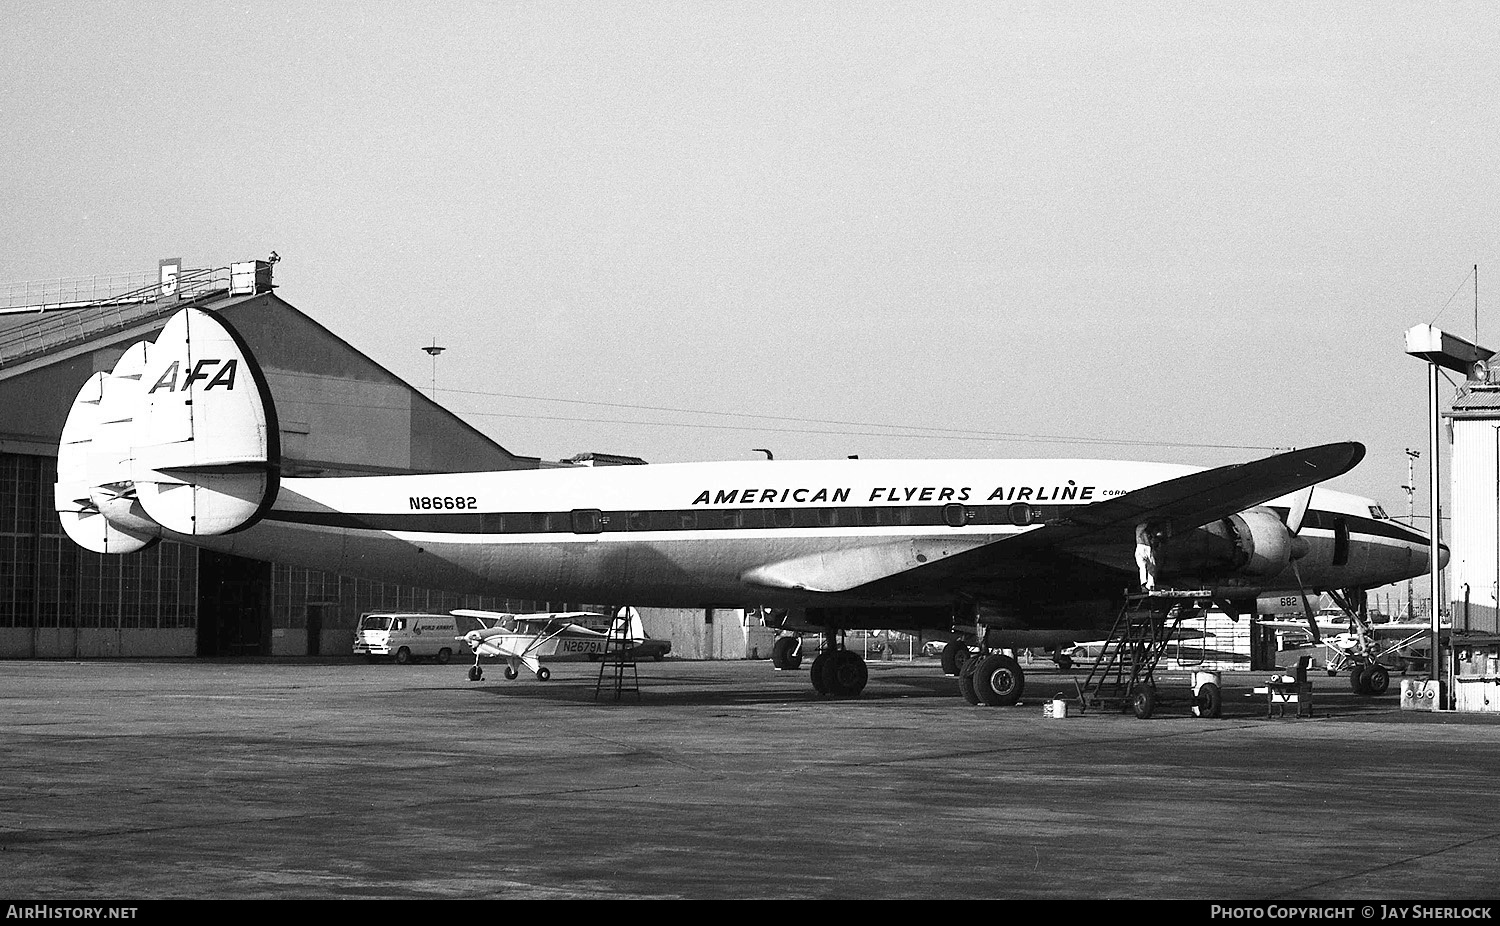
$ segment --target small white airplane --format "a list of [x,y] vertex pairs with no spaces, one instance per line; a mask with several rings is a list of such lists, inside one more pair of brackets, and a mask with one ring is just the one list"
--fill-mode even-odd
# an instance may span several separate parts
[[819,692],[854,697],[866,686],[864,657],[842,645],[849,629],[960,632],[979,650],[975,671],[960,676],[960,693],[986,704],[1015,704],[1025,687],[1022,666],[1002,648],[1043,648],[1107,635],[1136,577],[1137,533],[1159,539],[1156,579],[1167,587],[1199,589],[1230,614],[1254,609],[1257,596],[1278,590],[1368,589],[1427,572],[1428,537],[1392,519],[1372,500],[1313,486],[1349,472],[1365,454],[1361,443],[1333,443],[1212,469],[1155,463],[1080,459],[755,461],[329,478],[282,478],[276,409],[266,380],[242,338],[219,315],[188,307],[172,318],[154,342],[133,345],[112,371],[88,378],[73,406],[60,441],[55,506],[70,538],[91,551],[125,554],[165,537],[228,553],[423,587],[541,600],[632,602],[643,607],[786,608],[791,622],[819,633],[824,644],[809,673]]
[[453,615],[475,618],[482,626],[457,638],[469,645],[476,660],[467,675],[472,682],[484,678],[479,659],[489,657],[506,660],[505,679],[515,680],[523,666],[543,682],[551,678],[551,673],[540,660],[579,657],[597,658],[608,654],[611,643],[618,643],[623,654],[646,637],[637,611],[633,607],[619,611],[608,631],[596,630],[580,622],[599,618],[594,612],[575,612],[518,614],[468,609],[453,610]]
[[[1400,665],[1404,673],[1407,667],[1425,666],[1431,642],[1432,624],[1419,621],[1372,621],[1352,607],[1318,609],[1310,623],[1292,618],[1259,618],[1258,626],[1290,631],[1309,631],[1312,646],[1321,645],[1325,653],[1325,666],[1330,676],[1347,670],[1351,687],[1357,694],[1382,695],[1389,686],[1389,665]],[[1451,622],[1439,624],[1439,643],[1450,638]]]

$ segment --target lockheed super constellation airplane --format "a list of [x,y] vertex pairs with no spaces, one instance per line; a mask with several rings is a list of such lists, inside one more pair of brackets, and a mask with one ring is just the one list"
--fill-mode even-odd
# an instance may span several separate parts
[[869,677],[863,659],[840,643],[845,629],[970,629],[983,657],[971,685],[985,704],[1015,703],[1025,682],[1020,665],[999,648],[1096,639],[1109,628],[1137,574],[1137,534],[1153,538],[1156,582],[1207,591],[1226,610],[1253,611],[1256,596],[1276,590],[1366,589],[1426,572],[1428,537],[1387,517],[1374,501],[1313,486],[1349,471],[1365,454],[1360,443],[1334,443],[1213,469],[1151,463],[1073,459],[754,461],[396,476],[280,478],[277,414],[264,378],[238,333],[215,314],[188,307],[172,318],[155,342],[135,344],[110,373],[97,373],[84,384],[61,436],[55,501],[68,535],[89,550],[124,554],[164,537],[238,555],[459,592],[667,607],[786,607],[825,637],[811,674],[819,691],[856,695]]

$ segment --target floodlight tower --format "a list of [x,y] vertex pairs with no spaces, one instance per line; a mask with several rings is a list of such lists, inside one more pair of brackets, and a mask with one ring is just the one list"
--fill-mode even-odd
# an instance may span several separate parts
[[[1408,525],[1414,528],[1415,524],[1414,501],[1416,489],[1414,477],[1414,468],[1415,460],[1421,457],[1421,452],[1407,447],[1404,451],[1408,457],[1408,479],[1402,487],[1406,492],[1408,499]],[[1409,578],[1407,584],[1407,607],[1406,618],[1409,622],[1414,617],[1414,578]]]
[[434,338],[432,346],[423,347],[422,350],[430,355],[432,360],[431,398],[436,401],[435,391],[436,373],[436,357],[447,348],[437,346]]

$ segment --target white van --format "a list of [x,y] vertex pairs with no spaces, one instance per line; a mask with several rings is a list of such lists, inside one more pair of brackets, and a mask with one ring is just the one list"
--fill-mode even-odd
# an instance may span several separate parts
[[414,613],[367,613],[362,615],[354,637],[353,648],[354,655],[363,655],[373,660],[390,656],[397,664],[408,664],[416,660],[430,657],[443,664],[448,663],[460,636],[457,619],[453,615]]

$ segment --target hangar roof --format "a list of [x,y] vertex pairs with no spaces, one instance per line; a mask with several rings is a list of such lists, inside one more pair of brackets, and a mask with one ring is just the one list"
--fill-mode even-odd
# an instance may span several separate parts
[[103,301],[68,309],[0,315],[0,451],[52,456],[77,390],[94,372],[110,369],[132,342],[154,339],[173,313],[189,304],[220,314],[239,331],[265,372],[280,421],[284,472],[288,475],[341,475],[365,473],[408,473],[537,468],[539,458],[516,456],[269,290],[269,284],[261,291],[233,296],[227,288],[155,298]]

